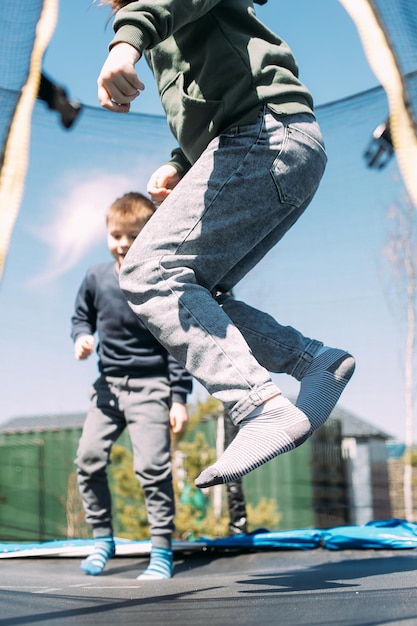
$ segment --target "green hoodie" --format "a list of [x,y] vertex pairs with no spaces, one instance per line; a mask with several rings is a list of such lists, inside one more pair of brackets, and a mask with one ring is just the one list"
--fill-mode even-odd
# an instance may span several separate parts
[[[153,73],[170,128],[189,162],[194,163],[212,139],[232,126],[255,123],[261,104],[267,104],[276,113],[283,115],[313,111],[312,97],[307,89],[298,79],[298,66],[287,44],[256,18],[252,0],[136,0],[117,12],[114,23],[115,36],[109,47],[121,42],[129,43],[146,56]],[[188,165],[174,157],[177,167],[182,170]]]

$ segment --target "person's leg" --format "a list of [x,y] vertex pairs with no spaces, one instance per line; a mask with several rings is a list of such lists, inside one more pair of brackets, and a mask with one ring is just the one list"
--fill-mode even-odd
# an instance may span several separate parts
[[[226,489],[229,517],[229,535],[235,535],[247,532],[247,520],[246,503],[242,485],[242,480],[240,478],[235,481],[226,484]],[[224,430],[224,445],[226,449],[236,436],[240,427],[235,425],[224,410],[223,416]]]
[[[236,300],[231,296],[223,295],[219,299],[230,317],[246,339],[259,363],[271,371],[290,374],[301,382],[299,394],[295,406],[308,418],[309,426],[305,439],[326,422],[356,368],[354,358],[346,351],[326,346],[315,340],[298,360],[294,362],[294,345],[285,341],[286,335],[294,333],[292,327],[280,327],[272,317]],[[231,483],[261,464],[260,459],[268,460],[285,451],[285,445],[289,445],[288,451],[301,444],[302,440],[287,443],[283,436],[295,431],[289,431],[294,425],[288,421],[289,413],[282,410],[282,398],[274,398],[242,420],[240,427],[241,431],[216,463],[204,470],[194,483],[200,487],[207,487],[224,482]],[[263,453],[252,454],[252,465],[248,455],[242,454],[242,449],[250,451],[255,440]],[[281,429],[277,429],[277,410],[283,418],[280,423]],[[275,344],[275,349],[270,348]]]
[[[243,336],[212,296],[212,291],[238,267],[234,280],[239,280],[278,241],[301,214],[315,191],[325,165],[325,154],[318,141],[308,138],[300,131],[294,140],[286,125],[269,114],[261,113],[257,124],[233,129],[211,144],[146,225],[129,251],[120,271],[120,284],[130,305],[158,339],[188,371],[208,389],[209,393],[221,401],[236,423],[269,398],[279,393],[267,370],[259,365]],[[312,341],[293,329],[286,334],[285,341],[294,343],[292,358],[296,364],[309,351]],[[305,164],[297,168],[297,155],[301,151],[300,162]],[[280,165],[287,153],[288,164]]]
[[107,562],[115,553],[115,546],[113,536],[111,508],[111,499],[106,470],[112,445],[120,435],[125,426],[124,420],[118,409],[118,401],[117,394],[104,378],[100,378],[94,385],[91,398],[91,405],[83,429],[78,447],[76,459],[78,483],[87,522],[92,526],[94,541],[93,551],[81,564],[81,569],[91,575],[101,574]]
[[[318,429],[324,423],[336,404],[343,390],[353,373],[355,364],[352,356],[343,350],[330,348],[317,341],[311,343],[308,350],[302,352],[302,342],[297,346],[292,339],[287,340],[287,336],[291,338],[295,337],[293,328],[279,326],[271,316],[235,299],[229,292],[218,295],[218,301],[249,344],[255,357],[259,363],[271,372],[289,374],[301,382],[300,389],[296,404],[307,416],[311,424],[311,433]],[[299,359],[295,360],[295,355],[300,355]]]
[[143,573],[137,577],[141,580],[154,580],[171,578],[173,573],[173,557],[171,541],[174,525],[175,507],[170,454],[170,433],[169,418],[170,388],[167,378],[150,378],[145,379],[128,379],[120,398],[126,418],[133,449],[135,473],[144,491],[151,536],[151,552],[149,565]]
[[[235,280],[241,279],[287,231],[308,205],[317,187],[325,166],[326,157],[320,141],[320,131],[310,116],[299,116],[284,122],[268,112],[261,113],[257,124],[233,129],[213,142],[148,223],[129,252],[121,270],[120,283],[132,308],[143,320],[163,345],[225,406],[234,422],[242,424],[233,449],[239,448],[238,462],[236,452],[227,455],[224,465],[217,475],[196,484],[200,486],[233,480],[304,441],[310,431],[310,423],[305,413],[280,396],[280,390],[272,383],[268,370],[259,364],[242,334],[223,309],[213,300],[211,292],[234,272]],[[286,367],[297,370],[297,364],[313,357],[322,344],[304,337],[294,328],[285,335],[285,343],[291,342],[292,361]],[[266,401],[269,406],[269,413],[244,422],[257,407],[263,407]],[[277,349],[275,342],[270,344],[271,351]],[[279,335],[282,327],[277,325],[276,331]]]

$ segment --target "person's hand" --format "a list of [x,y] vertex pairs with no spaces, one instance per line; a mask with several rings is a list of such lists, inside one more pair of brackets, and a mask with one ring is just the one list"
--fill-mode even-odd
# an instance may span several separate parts
[[178,402],[173,402],[170,411],[169,416],[171,428],[173,433],[179,433],[183,431],[187,424],[188,420],[188,414],[187,409],[185,404]]
[[93,351],[94,345],[94,339],[93,335],[80,335],[76,340],[74,344],[74,348],[75,358],[78,360],[82,360],[88,358]]
[[147,187],[147,192],[156,206],[159,206],[163,201],[171,192],[179,182],[181,178],[176,168],[170,164],[165,164],[156,170],[150,177]]
[[130,111],[130,104],[139,94],[145,88],[143,84],[140,80],[135,70],[135,63],[140,59],[140,54],[134,47],[127,43],[118,43],[111,50],[103,66],[97,82],[98,86],[98,98],[101,106],[111,111],[126,113]]

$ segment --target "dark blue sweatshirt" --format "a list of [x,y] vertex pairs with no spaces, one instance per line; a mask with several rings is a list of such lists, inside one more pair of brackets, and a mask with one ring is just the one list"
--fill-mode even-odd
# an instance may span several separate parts
[[192,389],[192,377],[177,362],[155,338],[129,307],[120,289],[115,262],[90,267],[77,295],[74,314],[72,318],[72,330],[71,335],[74,341],[81,335],[88,334],[92,335],[97,332],[99,340],[97,348],[98,360],[98,368],[101,374],[108,376],[130,376],[135,378],[167,376],[172,392],[172,400],[185,403],[188,394]]

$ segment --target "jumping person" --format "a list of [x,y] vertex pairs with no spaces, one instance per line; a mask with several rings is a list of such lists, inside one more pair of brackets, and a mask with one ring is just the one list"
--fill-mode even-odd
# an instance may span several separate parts
[[[220,306],[215,294],[230,291],[291,228],[312,200],[324,172],[327,159],[322,136],[314,115],[312,95],[298,77],[298,66],[288,45],[257,18],[252,0],[102,0],[115,8],[114,31],[109,53],[98,79],[99,103],[108,110],[125,113],[144,87],[136,72],[136,64],[144,55],[152,70],[169,125],[180,147],[174,150],[169,161],[151,176],[147,189],[154,202],[161,205],[132,246],[121,267],[120,284],[130,306],[163,346],[216,398],[222,402],[234,423],[240,425],[238,435],[215,463],[201,473],[195,482],[199,488],[233,481],[280,454],[296,448],[327,420],[354,370],[354,359],[347,351],[325,346],[322,341],[308,338],[292,327],[283,327],[269,315],[227,296]],[[270,372],[288,373],[300,381],[300,393],[294,406],[271,380]]]

